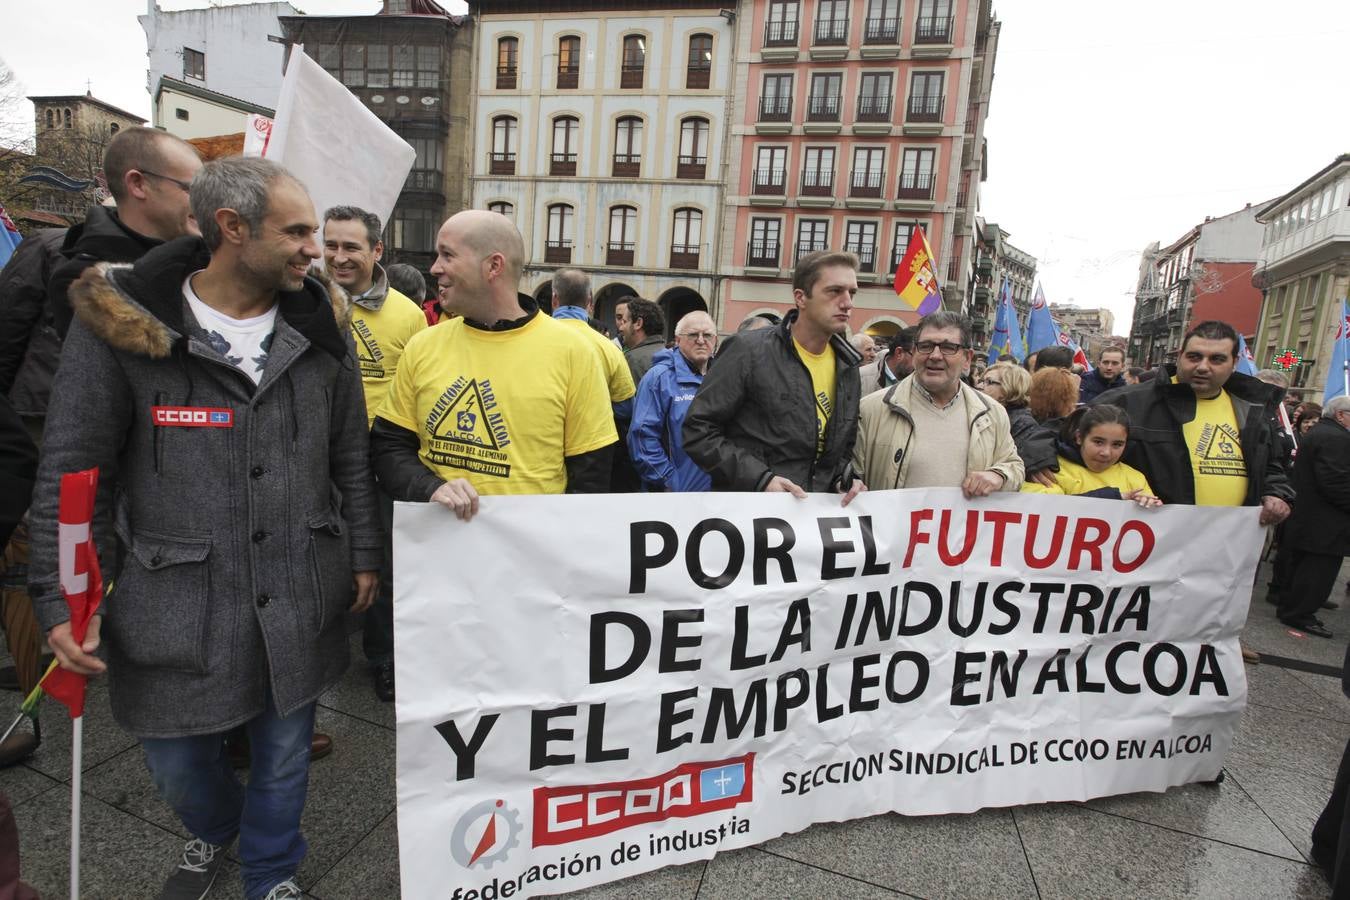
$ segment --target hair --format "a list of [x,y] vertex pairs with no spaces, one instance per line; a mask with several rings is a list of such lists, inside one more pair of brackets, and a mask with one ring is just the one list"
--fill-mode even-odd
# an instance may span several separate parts
[[779,325],[782,318],[772,313],[756,313],[745,317],[739,325],[737,329],[737,333],[741,333]]
[[1022,363],[1023,367],[1029,371],[1027,372],[1034,372],[1039,355],[1039,351],[1033,351],[1027,354],[1027,355]]
[[874,345],[874,351],[878,342],[871,336],[862,331],[849,336],[849,341],[853,347],[861,353],[863,346],[864,340],[872,340]]
[[998,355],[997,362],[1004,362],[1017,364],[1016,357],[1008,353]]
[[591,281],[587,274],[575,268],[564,268],[556,271],[552,279],[551,286],[553,296],[560,306],[573,306],[585,308],[591,299],[592,294]]
[[1032,380],[1030,374],[1013,362],[998,362],[984,370],[984,375],[987,379],[991,374],[998,373],[1001,379],[1001,385],[1003,397],[1002,402],[1005,407],[1015,407],[1027,405]]
[[1275,369],[1263,369],[1258,371],[1255,377],[1261,381],[1284,389],[1288,389],[1290,385],[1289,379],[1286,373]]
[[1239,336],[1233,326],[1228,323],[1217,320],[1206,320],[1195,325],[1184,335],[1181,345],[1181,351],[1184,352],[1189,341],[1193,336],[1206,340],[1231,340],[1233,349],[1232,354],[1236,358],[1239,344]]
[[1320,418],[1323,414],[1324,410],[1322,406],[1314,402],[1302,402],[1295,410],[1291,423],[1295,432],[1298,433],[1304,420]]
[[109,142],[103,157],[103,169],[110,193],[119,205],[125,201],[125,176],[129,170],[160,171],[167,167],[168,160],[164,152],[166,141],[178,144],[198,156],[196,149],[182,139],[163,131],[149,127],[137,126],[120,130]]
[[385,271],[391,287],[413,300],[419,303],[426,299],[427,290],[426,281],[421,272],[412,265],[401,263],[388,266]]
[[[711,321],[711,315],[703,310],[692,310],[680,318],[676,323],[675,330],[677,334],[682,331],[688,326],[689,322],[697,317],[702,316],[706,317]],[[716,332],[715,322],[714,324],[714,332]]]
[[1331,418],[1337,413],[1350,411],[1350,396],[1343,395],[1339,395],[1327,402],[1322,412],[1322,418]]
[[912,352],[918,331],[917,326],[910,326],[901,329],[894,334],[890,339],[888,345],[888,354],[898,349]]
[[324,214],[324,224],[330,221],[357,221],[364,225],[366,229],[368,242],[368,248],[373,250],[381,240],[382,228],[379,217],[356,206],[342,205],[329,208]]
[[660,308],[655,302],[640,297],[628,296],[618,300],[616,304],[626,304],[628,308],[628,318],[632,321],[642,320],[644,333],[649,336],[664,336],[665,330],[664,317]]
[[214,214],[221,209],[233,209],[256,235],[269,208],[269,192],[275,182],[284,178],[300,184],[285,168],[275,162],[261,158],[228,157],[206,163],[193,179],[190,194],[190,203],[203,239],[210,250],[216,251],[224,240]]
[[971,347],[973,326],[971,320],[966,316],[942,308],[921,318],[914,331],[915,341],[926,329],[943,330],[955,328],[959,330],[961,347],[967,348]]
[[1121,361],[1123,363],[1126,357],[1125,349],[1122,347],[1114,345],[1110,345],[1103,348],[1098,355],[1099,364],[1104,356],[1109,353],[1115,353],[1120,355]]
[[1157,376],[1157,369],[1144,369],[1138,376],[1138,382],[1142,384],[1154,380]]
[[1130,367],[1127,371],[1128,375],[1136,381],[1139,381],[1146,370],[1144,368],[1135,366],[1137,367]]
[[1073,366],[1073,351],[1063,346],[1053,346],[1040,349],[1036,359],[1036,371],[1046,368],[1057,368],[1068,370]]
[[800,290],[809,296],[820,276],[820,270],[826,267],[839,266],[846,266],[856,271],[859,266],[859,259],[854,253],[822,250],[806,254],[797,262],[793,270],[792,285],[794,290]]
[[1065,418],[1061,424],[1059,436],[1062,441],[1069,444],[1077,443],[1079,439],[1085,439],[1096,426],[1106,424],[1117,424],[1125,427],[1127,435],[1131,424],[1129,414],[1122,408],[1108,403],[1078,408]]
[[1078,391],[1071,374],[1065,369],[1051,367],[1038,369],[1031,377],[1031,385],[1028,392],[1028,406],[1034,418],[1039,422],[1065,417],[1074,411],[1078,399]]

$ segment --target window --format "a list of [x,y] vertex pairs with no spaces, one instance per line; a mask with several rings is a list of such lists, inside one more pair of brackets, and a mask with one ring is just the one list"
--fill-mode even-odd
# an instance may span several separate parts
[[418,46],[417,51],[417,87],[424,89],[437,89],[440,85],[441,51],[437,46]]
[[55,110],[51,108],[45,110],[46,128],[55,128]]
[[504,216],[512,220],[514,216],[514,208],[511,203],[504,201],[496,201],[488,204],[486,209],[490,212],[494,212]]
[[774,218],[753,218],[751,222],[751,233],[750,242],[747,248],[746,265],[751,267],[778,268],[781,246],[781,220]]
[[574,89],[578,87],[579,81],[580,53],[580,38],[576,36],[560,37],[559,44],[556,88],[563,89]]
[[183,73],[185,77],[201,80],[205,80],[205,59],[204,52],[185,47],[183,51],[184,68]]
[[797,235],[794,261],[798,261],[809,252],[827,249],[828,220],[820,219],[798,219]]
[[566,204],[555,204],[548,207],[547,214],[547,234],[545,248],[545,261],[551,263],[560,263],[567,264],[571,262],[573,239],[573,208]]
[[562,116],[553,119],[552,150],[549,174],[571,176],[576,174],[579,127],[579,121],[576,117]]
[[393,49],[393,87],[414,87],[416,78],[415,65],[415,47],[406,45],[395,45]]
[[754,172],[752,194],[762,194],[781,195],[785,193],[785,180],[787,147],[758,147],[756,153],[756,164]]
[[404,186],[408,189],[433,191],[441,194],[444,189],[444,147],[442,139],[427,137],[406,137],[405,139],[415,151],[415,161]]
[[894,43],[898,42],[899,0],[869,0],[864,30],[864,43]]
[[810,94],[808,98],[808,121],[838,121],[840,112],[840,99],[842,83],[842,75],[838,73],[827,73],[812,75]]
[[798,0],[777,0],[770,2],[765,27],[764,44],[771,46],[796,45],[798,38],[799,6]]
[[336,44],[317,44],[315,57],[318,63],[333,77],[341,80],[341,61],[340,46]]
[[881,197],[884,179],[884,148],[854,148],[849,195],[853,197]]
[[412,12],[410,8],[411,4],[410,0],[386,0],[385,7],[385,13],[389,15],[406,15]]
[[349,87],[363,87],[365,83],[365,46],[358,44],[345,44],[342,48],[342,82]]
[[392,245],[397,249],[414,252],[433,252],[435,247],[435,237],[441,223],[440,210],[409,208],[395,208],[392,232]]
[[616,206],[610,210],[609,236],[606,251],[606,265],[614,265],[629,266],[633,265],[635,248],[637,212],[635,208],[630,206]]
[[932,149],[906,149],[904,152],[899,190],[897,196],[901,199],[932,199],[935,181],[934,170],[936,152]]
[[855,254],[859,260],[859,272],[872,273],[876,271],[876,250],[878,227],[876,222],[849,221],[846,227],[845,250]]
[[639,89],[643,87],[645,67],[645,38],[640,35],[628,35],[623,38],[622,47],[622,58],[620,87],[627,89]]
[[893,251],[890,269],[896,270],[907,251],[910,239],[916,226],[923,227],[926,233],[929,229],[929,223],[916,221],[907,221],[901,220],[894,223]]
[[943,96],[944,72],[915,72],[911,78],[909,105],[905,120],[912,122],[941,122],[944,102]]
[[674,211],[673,229],[670,268],[698,269],[701,240],[702,211],[690,208],[681,208]]
[[764,76],[763,87],[760,102],[759,121],[790,121],[792,98],[792,74],[772,74]]
[[915,42],[920,44],[949,43],[952,35],[951,0],[920,0],[916,23]]
[[819,0],[816,14],[814,44],[846,44],[848,29],[848,0]]
[[372,45],[367,48],[367,64],[366,83],[369,88],[387,88],[391,86],[390,75],[390,54],[389,47],[385,45]]
[[120,129],[120,125],[115,122],[114,123],[110,123],[109,128],[110,135],[116,135]]
[[836,150],[832,147],[808,147],[805,151],[800,194],[810,196],[831,196],[833,192],[836,158]]
[[623,117],[616,122],[613,164],[613,176],[618,177],[638,177],[640,173],[641,151],[643,124],[642,119],[635,117]]
[[498,116],[493,119],[493,141],[489,168],[490,174],[515,174],[517,138],[517,120],[511,116]]
[[69,108],[63,108],[63,121],[64,125],[63,127],[67,129],[72,128],[72,110]]
[[861,78],[857,112],[857,121],[889,121],[892,89],[892,75],[888,73],[864,73]]
[[513,89],[517,88],[519,40],[514,37],[503,37],[498,40],[496,88],[501,89]]
[[182,108],[175,108],[175,116],[177,120],[185,121],[189,121],[189,110]]
[[703,89],[709,87],[712,62],[712,55],[713,37],[708,34],[696,34],[690,37],[686,77],[686,89]]
[[677,178],[701,179],[705,177],[708,152],[709,123],[707,119],[694,117],[682,120],[681,125],[679,153],[677,168]]

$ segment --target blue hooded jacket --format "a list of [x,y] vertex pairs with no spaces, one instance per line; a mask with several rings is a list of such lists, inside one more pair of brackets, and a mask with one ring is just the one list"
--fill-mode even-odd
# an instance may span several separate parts
[[631,458],[640,477],[649,489],[679,492],[700,492],[711,490],[711,478],[684,453],[682,428],[685,417],[703,376],[692,370],[682,354],[675,348],[656,353],[652,366],[639,385],[627,441]]

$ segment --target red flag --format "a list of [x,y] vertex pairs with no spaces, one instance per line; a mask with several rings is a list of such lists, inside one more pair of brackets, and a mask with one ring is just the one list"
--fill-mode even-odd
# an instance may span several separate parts
[[[92,529],[98,473],[98,468],[62,475],[59,499],[59,522],[58,526],[60,582],[71,611],[71,634],[76,641],[82,643],[86,635],[90,620],[97,610],[103,596],[103,586]],[[55,666],[39,685],[44,691],[67,707],[73,719],[83,715],[87,677]]]

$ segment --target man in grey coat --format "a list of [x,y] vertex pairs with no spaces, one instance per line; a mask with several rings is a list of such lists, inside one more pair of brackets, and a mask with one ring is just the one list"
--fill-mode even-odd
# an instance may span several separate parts
[[[193,180],[190,200],[203,237],[184,237],[155,248],[130,267],[99,264],[86,271],[69,291],[76,314],[57,373],[31,515],[33,542],[30,588],[39,621],[62,667],[85,674],[108,672],[112,710],[119,725],[140,739],[153,780],[192,837],[160,897],[204,897],[236,835],[248,898],[300,897],[293,878],[307,847],[300,833],[317,696],[337,681],[348,662],[343,612],[366,609],[374,596],[381,553],[361,382],[348,332],[345,297],[305,274],[319,254],[313,205],[303,187],[281,167],[265,160],[235,158],[209,163]],[[60,475],[94,467],[101,471],[95,528],[107,581],[114,585],[82,645],[73,639],[59,582],[57,515]],[[246,789],[237,783],[222,750],[222,734],[241,724],[250,734],[252,772]],[[103,643],[107,664],[94,655]]]

